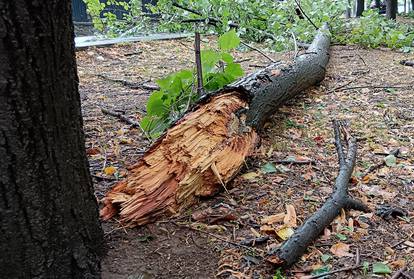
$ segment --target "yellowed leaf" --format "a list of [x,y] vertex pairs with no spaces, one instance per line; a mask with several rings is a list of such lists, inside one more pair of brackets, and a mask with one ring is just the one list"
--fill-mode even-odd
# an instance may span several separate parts
[[284,213],[280,213],[278,214],[262,217],[261,222],[262,224],[266,224],[271,225],[275,223],[282,222],[284,219],[285,215]]
[[282,240],[286,240],[287,239],[294,234],[294,230],[292,228],[288,227],[280,229],[276,232],[277,236],[281,238]]
[[284,218],[284,224],[290,227],[295,227],[297,226],[297,222],[296,213],[294,206],[290,204],[288,204],[287,206],[286,204],[286,209],[287,213]]
[[331,253],[337,256],[338,257],[351,257],[354,255],[351,253],[349,253],[349,249],[350,249],[349,245],[346,244],[341,242],[339,242],[335,244],[330,248]]
[[250,172],[246,173],[240,176],[244,179],[248,180],[252,180],[260,176],[260,174],[255,172]]
[[107,166],[104,170],[104,173],[109,176],[114,175],[116,173],[117,169],[116,167],[110,166],[108,168]]

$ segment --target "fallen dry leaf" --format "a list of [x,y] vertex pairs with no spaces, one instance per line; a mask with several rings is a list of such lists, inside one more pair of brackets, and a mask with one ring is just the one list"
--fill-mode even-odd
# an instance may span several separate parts
[[265,217],[261,219],[261,224],[266,224],[271,225],[275,223],[282,222],[284,219],[285,215],[284,213],[280,213],[275,215],[265,216]]
[[338,257],[351,257],[354,255],[351,253],[349,253],[350,246],[344,243],[340,242],[334,244],[330,249],[331,252]]
[[287,213],[284,218],[284,224],[290,227],[296,227],[297,225],[297,221],[296,212],[294,206],[290,204],[288,204],[287,206],[286,204],[286,209]]
[[118,169],[112,166],[108,166],[110,167],[106,167],[104,170],[104,173],[109,176],[114,175],[116,172],[117,170]]

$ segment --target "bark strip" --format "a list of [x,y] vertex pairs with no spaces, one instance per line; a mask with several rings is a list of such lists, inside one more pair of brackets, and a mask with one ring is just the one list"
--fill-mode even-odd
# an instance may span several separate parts
[[125,224],[133,226],[155,221],[160,216],[176,214],[181,212],[197,202],[199,198],[213,195],[222,189],[237,174],[245,159],[255,148],[259,137],[257,133],[272,114],[288,100],[298,95],[305,89],[322,81],[329,58],[328,52],[330,41],[328,26],[324,25],[318,32],[308,51],[290,63],[275,63],[264,69],[246,77],[216,93],[204,96],[194,108],[178,121],[159,139],[155,142],[138,163],[131,167],[127,179],[119,183],[107,194],[101,214],[104,219],[108,219],[118,213]]
[[[334,185],[334,192],[321,208],[317,211],[301,226],[295,232],[281,247],[270,251],[267,260],[276,265],[287,268],[294,264],[305,252],[308,246],[312,244],[329,224],[339,215],[342,209],[353,209],[365,212],[371,211],[367,206],[349,196],[348,189],[348,185],[355,165],[357,148],[356,141],[349,133],[344,122],[334,121],[335,146],[338,154],[339,168],[339,173]],[[346,152],[344,146],[341,139],[341,133],[343,134],[346,147]]]

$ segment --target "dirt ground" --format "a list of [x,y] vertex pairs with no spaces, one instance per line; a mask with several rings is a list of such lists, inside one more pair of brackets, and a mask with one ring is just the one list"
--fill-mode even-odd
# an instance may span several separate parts
[[[314,244],[296,265],[286,272],[287,278],[300,278],[306,275],[353,266],[357,257],[365,267],[334,274],[330,278],[387,278],[401,268],[407,266],[407,275],[414,276],[414,240],[414,68],[400,65],[399,60],[414,59],[413,55],[400,53],[385,49],[369,50],[354,46],[333,46],[326,78],[319,86],[307,90],[302,96],[283,107],[270,119],[262,136],[262,144],[248,161],[239,176],[227,187],[229,191],[203,201],[178,218],[162,221],[139,228],[125,228],[116,220],[103,223],[108,250],[103,262],[103,278],[271,278],[277,272],[261,259],[268,250],[282,243],[277,226],[270,230],[264,224],[263,217],[286,212],[286,208],[294,208],[298,226],[320,206],[330,194],[338,170],[331,123],[332,119],[345,119],[351,121],[352,133],[358,138],[358,158],[350,190],[351,194],[368,204],[374,213],[366,214],[355,211],[343,212]],[[151,83],[171,72],[191,67],[194,59],[191,39],[135,43],[77,52],[83,113],[88,155],[98,198],[102,199],[110,187],[127,175],[127,167],[138,160],[150,143],[141,132],[116,118],[102,113],[101,107],[121,112],[136,122],[145,115],[145,103],[151,91],[130,88],[103,78],[98,75],[136,82]],[[257,70],[269,63],[259,53],[236,51],[235,55],[247,73]],[[234,217],[232,221],[220,221],[209,219],[202,221],[192,220],[191,213],[207,209],[226,208]],[[408,215],[384,220],[375,213],[377,208],[385,205],[402,208]],[[270,240],[252,247],[241,247],[240,242],[268,235]],[[385,263],[392,270],[389,275],[373,274],[373,263]],[[292,59],[293,53],[278,54],[269,53],[275,60]],[[287,158],[294,161],[309,160],[309,164],[277,164]],[[216,46],[215,38],[204,38],[203,46]],[[399,154],[390,160],[390,152],[397,149]],[[274,168],[263,167],[270,162]]]

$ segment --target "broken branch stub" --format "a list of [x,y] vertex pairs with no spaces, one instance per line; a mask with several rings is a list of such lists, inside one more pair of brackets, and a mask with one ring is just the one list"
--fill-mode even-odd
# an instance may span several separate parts
[[[348,191],[348,186],[355,164],[357,147],[355,139],[349,133],[344,122],[334,121],[335,146],[338,154],[339,168],[339,173],[336,179],[333,193],[320,209],[315,212],[310,218],[305,221],[287,241],[283,243],[281,247],[270,251],[267,260],[274,264],[285,268],[289,267],[299,260],[306,250],[332,221],[339,215],[342,209],[353,209],[365,212],[371,211],[367,206],[349,196]],[[343,133],[346,150],[344,148],[341,137]]]
[[127,178],[119,183],[107,193],[101,215],[106,220],[118,214],[124,224],[131,226],[140,225],[151,222],[164,215],[172,215],[181,212],[197,202],[200,197],[211,196],[218,192],[237,174],[246,158],[255,148],[259,138],[258,134],[267,119],[274,113],[277,108],[309,87],[323,80],[329,57],[330,34],[326,23],[318,32],[307,52],[297,57],[293,63],[275,63],[260,71],[252,74],[213,94],[202,98],[196,106],[170,128],[157,140],[137,163],[131,167]]

